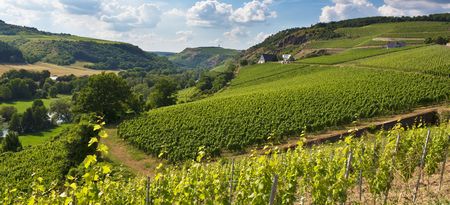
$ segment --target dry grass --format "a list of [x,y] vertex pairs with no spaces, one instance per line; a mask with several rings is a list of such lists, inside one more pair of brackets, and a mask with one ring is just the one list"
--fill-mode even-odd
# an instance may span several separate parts
[[58,76],[68,75],[73,74],[76,76],[83,76],[90,75],[99,74],[102,72],[112,72],[116,73],[119,71],[105,70],[107,71],[101,70],[95,70],[82,67],[88,63],[84,62],[78,62],[74,64],[66,66],[62,66],[51,64],[39,62],[38,63],[32,64],[24,64],[20,65],[16,64],[0,64],[0,75],[10,70],[14,70],[23,69],[33,71],[41,71],[46,70],[50,71],[51,75]]

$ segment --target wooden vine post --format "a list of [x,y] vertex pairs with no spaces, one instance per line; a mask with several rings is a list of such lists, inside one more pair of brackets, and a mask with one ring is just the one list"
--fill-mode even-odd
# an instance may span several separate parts
[[[362,172],[363,172],[362,168],[363,167],[360,167],[358,179],[359,193],[359,199],[361,203],[362,201],[362,191],[363,193],[362,186]],[[362,162],[363,154],[364,156],[365,147],[363,147],[365,146],[361,147],[361,157],[360,155],[359,160],[360,166],[361,166]]]
[[419,175],[416,183],[414,192],[413,197],[413,202],[415,205],[417,198],[417,196],[419,188],[420,180],[421,180],[422,170],[424,165],[425,157],[427,152],[427,148],[430,137],[430,129],[428,129],[427,135],[425,143],[424,147],[423,145],[423,150],[420,162],[419,171]]
[[151,204],[150,199],[150,178],[148,175],[146,183],[146,199],[145,203],[146,205],[150,205]]
[[351,149],[348,155],[348,158],[346,164],[345,177],[344,175],[345,179],[348,179],[351,166],[353,155],[353,151],[352,153]]
[[278,181],[278,176],[279,175],[275,174],[273,182],[271,189],[271,193],[269,203],[269,205],[273,205],[274,203],[275,198],[276,194],[277,187]]
[[232,159],[231,173],[229,185],[229,191],[230,193],[229,198],[230,204],[232,204],[233,194],[233,182],[234,166],[234,159]]

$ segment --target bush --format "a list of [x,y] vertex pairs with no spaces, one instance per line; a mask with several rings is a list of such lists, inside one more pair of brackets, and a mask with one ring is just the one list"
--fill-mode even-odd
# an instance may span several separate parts
[[19,140],[18,134],[15,132],[8,132],[8,133],[3,141],[2,139],[2,148],[3,152],[7,152],[9,151],[13,152],[17,152],[22,150],[22,146]]

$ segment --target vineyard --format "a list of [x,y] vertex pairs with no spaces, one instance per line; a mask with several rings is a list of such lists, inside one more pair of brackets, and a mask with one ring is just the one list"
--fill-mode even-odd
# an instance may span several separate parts
[[[410,47],[404,47],[400,48],[395,48],[391,49],[381,48],[364,48],[350,49],[338,54],[322,56],[318,57],[302,59],[302,60],[298,61],[302,63],[317,64],[326,64],[328,65],[342,63],[355,60],[384,54],[403,50],[410,49],[412,48]],[[383,44],[387,44],[384,41]]]
[[[418,106],[448,100],[450,95],[450,79],[436,76],[415,73],[393,72],[389,70],[382,70],[352,67],[318,67],[310,66],[306,67],[293,64],[279,68],[274,64],[267,64],[249,67],[241,70],[239,77],[232,81],[230,88],[212,97],[200,101],[153,110],[141,117],[123,122],[119,127],[118,132],[119,136],[146,152],[155,156],[160,156],[173,162],[195,158],[199,147],[203,147],[207,156],[218,156],[223,150],[236,151],[244,150],[247,146],[262,144],[268,141],[278,143],[291,136],[296,136],[303,131],[312,132],[322,130],[326,128],[350,123],[361,118],[366,118],[406,111]],[[277,73],[255,75],[252,80],[251,75],[259,70],[270,69],[279,71]]]
[[393,69],[412,72],[421,72],[436,75],[450,76],[450,61],[447,59],[450,59],[450,47],[443,46],[437,45],[433,45],[435,46],[430,46],[418,48],[410,50],[393,53],[362,60],[354,63],[361,65]]
[[[109,165],[96,164],[100,156],[89,155],[83,163],[84,174],[68,176],[63,190],[44,184],[39,177],[31,184],[32,192],[24,193],[11,188],[0,192],[0,203],[7,204],[129,204],[295,204],[303,203],[318,204],[359,203],[363,204],[374,203],[380,204],[417,203],[422,204],[431,202],[441,204],[450,203],[445,195],[448,191],[448,180],[443,180],[443,176],[448,177],[448,171],[444,169],[450,143],[450,124],[443,123],[438,126],[429,128],[420,126],[406,131],[400,127],[355,139],[349,137],[338,143],[304,148],[300,140],[297,149],[281,153],[277,149],[267,150],[266,155],[253,155],[247,158],[232,160],[223,159],[217,162],[203,163],[207,160],[203,148],[197,150],[196,160],[175,166],[160,164],[154,177],[146,179],[140,178],[124,178],[119,174],[114,174]],[[427,191],[430,185],[424,178],[436,176],[440,194],[429,195]],[[401,188],[393,191],[394,186]],[[90,140],[94,143],[98,140]]]
[[7,188],[12,186],[22,190],[27,190],[31,188],[29,185],[34,181],[35,175],[42,178],[42,183],[51,184],[51,182],[64,179],[65,175],[73,166],[77,166],[84,159],[86,155],[92,152],[87,147],[87,143],[91,136],[95,134],[90,126],[82,125],[78,125],[64,131],[59,135],[50,140],[46,143],[28,147],[19,152],[12,152],[0,153],[0,192],[2,192]]

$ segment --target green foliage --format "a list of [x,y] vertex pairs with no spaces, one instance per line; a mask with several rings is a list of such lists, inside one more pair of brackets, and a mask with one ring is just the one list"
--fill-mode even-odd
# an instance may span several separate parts
[[72,120],[73,115],[71,111],[71,102],[67,100],[63,99],[59,99],[52,102],[51,101],[49,112],[50,113],[52,114],[52,122],[56,122],[56,121],[60,120],[63,122],[71,122]]
[[42,100],[35,100],[32,105],[32,107],[27,109],[23,115],[20,123],[20,127],[23,129],[18,132],[21,133],[29,133],[34,132],[41,131],[45,129],[48,129],[51,125],[48,115],[47,116],[48,111],[44,104]]
[[176,84],[172,81],[170,79],[160,78],[153,87],[151,92],[147,100],[147,107],[151,109],[157,108],[160,107],[172,105],[176,103],[176,100],[174,95],[176,90]]
[[[74,111],[78,113],[95,113],[99,116],[104,116],[106,121],[116,121],[125,116],[130,109],[137,109],[140,107],[133,106],[136,96],[131,92],[130,88],[122,78],[112,73],[102,73],[102,74],[91,76],[86,87],[85,87],[79,92],[74,95]],[[137,112],[140,110],[132,110]]]
[[353,62],[360,65],[392,69],[406,71],[419,72],[436,75],[446,76],[450,76],[450,48],[445,46],[433,45],[414,49],[397,52],[389,54],[366,59],[359,61]]
[[2,145],[0,151],[7,152],[18,152],[22,150],[22,145],[19,140],[18,134],[15,132],[8,132],[8,133],[5,138],[5,139],[2,140],[1,145]]
[[232,49],[227,49],[219,47],[200,47],[198,48],[187,48],[181,52],[177,54],[170,56],[168,59],[177,65],[183,68],[190,69],[208,69],[213,68],[224,63],[228,60],[233,59],[241,53],[239,51]]
[[[275,198],[275,204],[321,204],[362,203],[358,199],[350,198],[358,185],[359,174],[361,171],[366,191],[372,192],[372,197],[365,195],[365,202],[378,201],[392,184],[393,176],[399,176],[398,180],[406,184],[412,181],[402,177],[409,175],[418,165],[428,129],[432,132],[425,161],[425,174],[429,176],[440,170],[432,169],[445,160],[445,151],[450,145],[448,136],[450,129],[449,124],[441,124],[440,126],[427,128],[421,127],[405,131],[398,127],[389,131],[381,131],[372,136],[365,136],[360,139],[347,138],[343,141],[327,145],[317,145],[310,148],[303,147],[303,140],[299,141],[297,148],[280,153],[279,148],[267,149],[264,155],[254,154],[231,161],[225,159],[214,162],[200,163],[204,158],[204,149],[198,149],[197,160],[184,163],[178,166],[166,166],[162,163],[158,166],[156,175],[147,182],[142,178],[125,178],[112,172],[110,165],[99,163],[100,155],[90,155],[85,158],[80,175],[67,175],[64,187],[53,187],[39,178],[32,183],[30,192],[21,192],[11,188],[0,193],[0,202],[8,204],[23,204],[29,202],[40,204],[69,204],[75,202],[82,204],[143,204],[148,193],[151,204],[268,204],[274,177],[279,176]],[[430,195],[427,200],[446,201],[445,197]],[[400,192],[407,192],[410,186],[405,186]],[[347,164],[351,151],[353,160]],[[396,145],[397,136],[401,136],[398,145]],[[419,199],[418,203],[427,203]],[[387,201],[393,203],[399,202],[395,201]]]
[[47,95],[46,91],[41,88],[45,85],[46,80],[50,77],[49,71],[45,71],[37,72],[22,70],[11,70],[3,74],[0,79],[0,101],[6,101],[22,99],[45,98]]
[[96,136],[96,132],[92,131],[92,126],[85,124],[80,124],[70,128],[46,143],[26,148],[19,152],[14,153],[10,152],[0,154],[0,193],[9,187],[14,187],[20,190],[30,190],[33,182],[38,176],[42,178],[44,183],[49,185],[54,182],[59,183],[72,167],[76,166],[84,159],[86,155],[94,152],[96,147],[86,147],[90,138]]
[[17,109],[13,106],[3,106],[1,107],[0,108],[0,116],[6,121],[10,121],[13,115],[17,113]]
[[16,48],[4,42],[0,41],[0,63],[21,63],[25,62],[21,52]]
[[67,65],[75,63],[77,61],[86,61],[94,64],[86,66],[95,69],[129,69],[137,67],[144,68],[148,70],[156,70],[170,72],[175,71],[175,66],[164,57],[160,57],[155,54],[146,52],[137,47],[130,44],[115,42],[86,38],[64,34],[56,34],[39,31],[34,28],[16,26],[7,24],[1,20],[0,25],[0,34],[5,36],[0,36],[0,40],[8,41],[8,47],[4,46],[0,46],[0,62],[23,62],[34,63],[40,61],[61,65]]
[[8,127],[10,131],[19,132],[23,131],[22,130],[21,121],[22,117],[18,114],[16,113],[14,114],[13,114],[10,121],[9,120],[9,125]]
[[209,98],[189,103],[153,110],[141,117],[123,122],[119,127],[119,135],[123,138],[150,154],[157,156],[161,153],[168,153],[163,156],[171,161],[190,159],[195,158],[197,148],[204,146],[207,155],[218,155],[223,150],[240,150],[250,145],[266,142],[268,139],[277,141],[304,131],[318,131],[328,127],[337,126],[353,122],[358,119],[390,114],[408,110],[418,106],[448,100],[450,93],[450,79],[415,73],[400,73],[382,70],[360,68],[338,67],[306,67],[297,65],[265,64],[241,69],[239,76],[231,82],[231,87]]
[[94,69],[128,69],[137,67],[144,68],[148,70],[173,70],[174,66],[164,57],[159,57],[154,54],[147,53],[135,46],[129,44],[119,43],[113,43],[109,44],[80,41],[73,41],[61,40],[59,41],[28,41],[17,46],[22,52],[27,62],[33,63],[38,61],[42,61],[60,65],[67,65],[75,63],[77,61],[83,61],[92,62],[92,65],[87,65],[87,67]]

